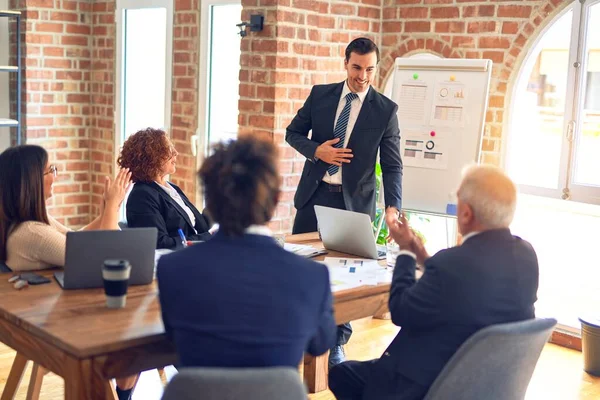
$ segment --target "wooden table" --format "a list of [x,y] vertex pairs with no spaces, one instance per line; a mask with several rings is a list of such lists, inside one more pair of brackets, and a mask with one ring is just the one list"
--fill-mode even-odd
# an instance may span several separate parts
[[[365,286],[333,293],[334,307],[336,322],[340,324],[371,316],[385,318],[388,312],[388,303],[390,287],[390,283],[386,283],[373,286]],[[304,377],[310,394],[327,389],[328,365],[328,353],[318,357],[314,357],[304,354]],[[314,233],[286,236],[286,242],[300,244],[311,245],[318,248],[323,248],[316,232]],[[350,255],[333,251],[329,251],[327,255],[313,258],[321,262],[326,257],[355,257]],[[386,259],[379,261],[382,266],[386,266]]]
[[[9,274],[1,274],[0,282],[0,341],[13,348],[19,354],[64,378],[65,382],[65,400],[95,400],[114,399],[114,392],[108,383],[109,379],[129,376],[142,371],[174,364],[177,358],[174,347],[165,335],[161,317],[156,284],[129,287],[126,308],[114,310],[106,309],[103,289],[75,290],[63,291],[54,280],[49,284],[33,286],[17,291],[7,281]],[[361,318],[386,313],[389,292],[389,283],[338,292],[334,294],[334,306],[337,322],[342,323]],[[327,389],[327,355],[316,358],[305,356],[304,375],[311,392]],[[288,242],[316,245],[320,243],[316,234],[306,234],[287,237]],[[328,256],[345,256],[343,254],[331,252]],[[53,272],[47,271],[40,274],[51,277]],[[10,375],[9,381],[22,378]]]

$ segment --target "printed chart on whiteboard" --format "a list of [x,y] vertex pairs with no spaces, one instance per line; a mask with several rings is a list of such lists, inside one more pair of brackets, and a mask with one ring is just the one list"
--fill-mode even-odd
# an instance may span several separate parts
[[414,80],[404,82],[400,88],[398,107],[399,107],[398,114],[401,121],[410,124],[417,124],[421,125],[426,123],[426,117],[425,113],[427,101],[427,97],[428,87],[426,83],[421,81]]
[[436,126],[457,126],[464,127],[465,121],[465,107],[467,95],[465,85],[459,82],[451,81],[439,81],[435,84],[432,115],[430,124]]
[[430,132],[407,131],[402,139],[401,149],[403,149],[402,155],[404,165],[415,167],[437,169],[447,169],[448,165],[448,144],[446,135],[441,135],[440,133]]

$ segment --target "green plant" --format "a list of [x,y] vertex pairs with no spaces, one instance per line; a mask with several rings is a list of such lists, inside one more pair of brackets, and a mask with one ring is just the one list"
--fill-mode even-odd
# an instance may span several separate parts
[[[380,245],[385,245],[389,231],[385,221],[385,212],[383,208],[377,208],[375,219],[373,222],[373,231],[376,232],[382,217],[384,219],[381,223],[381,228],[375,242]],[[417,220],[421,222],[429,222],[429,219],[423,215],[412,212],[405,211],[405,215],[414,232],[420,237],[424,244],[426,243],[426,239],[422,232],[415,228],[414,224]],[[379,199],[382,182],[382,172],[380,164],[378,162],[375,167],[376,185],[376,204],[379,204]]]

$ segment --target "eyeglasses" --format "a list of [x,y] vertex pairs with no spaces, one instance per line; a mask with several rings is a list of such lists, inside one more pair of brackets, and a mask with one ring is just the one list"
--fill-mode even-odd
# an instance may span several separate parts
[[55,165],[50,165],[48,171],[45,172],[44,175],[51,174],[55,177],[57,176],[57,166]]

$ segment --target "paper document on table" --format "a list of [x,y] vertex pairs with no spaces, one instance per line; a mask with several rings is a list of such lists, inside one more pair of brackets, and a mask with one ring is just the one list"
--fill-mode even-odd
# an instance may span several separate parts
[[319,249],[313,246],[289,243],[284,243],[284,249],[295,254],[308,258],[316,256],[321,254],[325,254],[328,252],[324,249]]
[[327,266],[329,270],[331,287],[332,292],[354,288],[367,285],[376,285],[381,282],[386,282],[390,280],[387,278],[388,272],[386,268],[379,265],[376,260],[347,258],[326,257],[323,263]]

